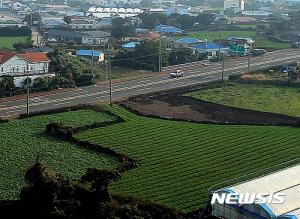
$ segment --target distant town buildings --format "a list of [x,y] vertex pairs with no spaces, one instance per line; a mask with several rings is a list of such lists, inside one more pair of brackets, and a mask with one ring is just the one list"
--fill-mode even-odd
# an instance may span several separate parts
[[244,0],[224,0],[224,10],[233,10],[234,12],[243,11],[245,10],[245,4]]

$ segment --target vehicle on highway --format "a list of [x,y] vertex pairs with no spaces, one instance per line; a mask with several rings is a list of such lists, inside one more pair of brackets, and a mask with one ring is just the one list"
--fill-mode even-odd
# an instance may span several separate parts
[[170,78],[184,77],[183,76],[184,74],[182,70],[176,70],[175,72],[171,72],[170,74]]
[[255,56],[259,56],[264,55],[267,51],[264,49],[254,49],[251,51],[251,55]]

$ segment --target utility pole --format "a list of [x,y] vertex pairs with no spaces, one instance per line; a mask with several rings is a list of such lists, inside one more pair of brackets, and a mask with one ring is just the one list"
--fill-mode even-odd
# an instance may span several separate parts
[[248,72],[250,72],[250,49],[249,47],[248,56]]
[[91,62],[92,66],[92,75],[94,72],[94,40],[92,37],[92,58],[91,56],[92,64]]
[[26,114],[28,115],[30,114],[29,107],[29,98],[30,92],[29,85],[30,87],[29,82],[29,70],[28,57],[26,52],[26,57],[27,61],[26,59],[27,64],[26,75],[26,83],[27,89],[26,104]]
[[220,34],[221,36],[220,29],[220,23],[219,21],[218,30],[218,36],[219,40],[218,38],[219,48],[218,60],[220,63],[221,59],[221,38]]
[[225,69],[225,56],[222,62],[222,81],[224,81]]
[[111,106],[112,104],[112,76],[111,71],[112,73],[111,68],[111,55],[110,46],[110,42],[108,42],[108,60],[109,76],[109,101]]
[[162,69],[162,56],[161,58],[162,53],[161,55],[162,49],[162,27],[160,27],[160,31],[159,34],[160,32],[159,45],[159,61],[158,65],[159,63],[158,70],[160,73]]

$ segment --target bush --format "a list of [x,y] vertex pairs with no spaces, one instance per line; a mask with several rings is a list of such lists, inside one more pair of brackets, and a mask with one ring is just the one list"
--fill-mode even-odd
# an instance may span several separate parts
[[4,119],[0,118],[0,124],[3,123],[5,123],[10,122],[6,119]]
[[94,75],[90,74],[82,74],[84,75],[79,75],[75,78],[75,82],[77,86],[83,86],[90,85],[94,84]]

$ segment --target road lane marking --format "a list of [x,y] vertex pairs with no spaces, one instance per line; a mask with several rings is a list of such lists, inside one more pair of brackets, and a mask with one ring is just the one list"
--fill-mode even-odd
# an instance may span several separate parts
[[[79,95],[74,97],[70,97],[54,100],[52,100],[46,101],[42,103],[37,103],[30,105],[31,107],[43,105],[58,102],[62,102],[60,103],[55,103],[60,105],[67,104],[65,101],[67,100],[71,100],[80,99],[87,97],[92,97],[96,95],[102,95],[108,93],[107,91],[103,91],[101,92],[91,93],[84,95]],[[171,81],[173,82],[168,85],[175,86],[174,79],[167,78],[169,79],[166,80],[164,79],[160,81],[156,82],[152,82],[144,84],[133,86],[126,87],[124,88],[114,89],[113,92],[118,92],[126,90],[130,90],[142,87],[147,87],[143,89],[149,89],[152,87],[148,87],[148,86],[171,82]],[[196,74],[185,76],[180,83],[183,84],[183,83],[187,86],[189,85],[183,82],[184,79],[189,79],[201,76],[209,75],[213,75],[210,77],[215,77],[214,73],[220,73],[221,71],[219,70],[217,71],[213,71],[213,72]],[[287,57],[283,58],[267,62],[265,62],[265,64],[270,63],[272,63],[286,60],[295,59],[295,57],[294,57]],[[20,105],[18,106],[6,107],[2,109],[6,111],[9,110],[27,107],[24,105]],[[244,66],[240,66],[232,68],[226,69],[224,70],[228,71],[232,71],[236,69],[242,70],[245,65]],[[260,63],[256,63],[251,66],[259,66],[262,64]],[[194,83],[201,83],[198,81]],[[299,56],[295,56],[300,58],[300,55]]]

